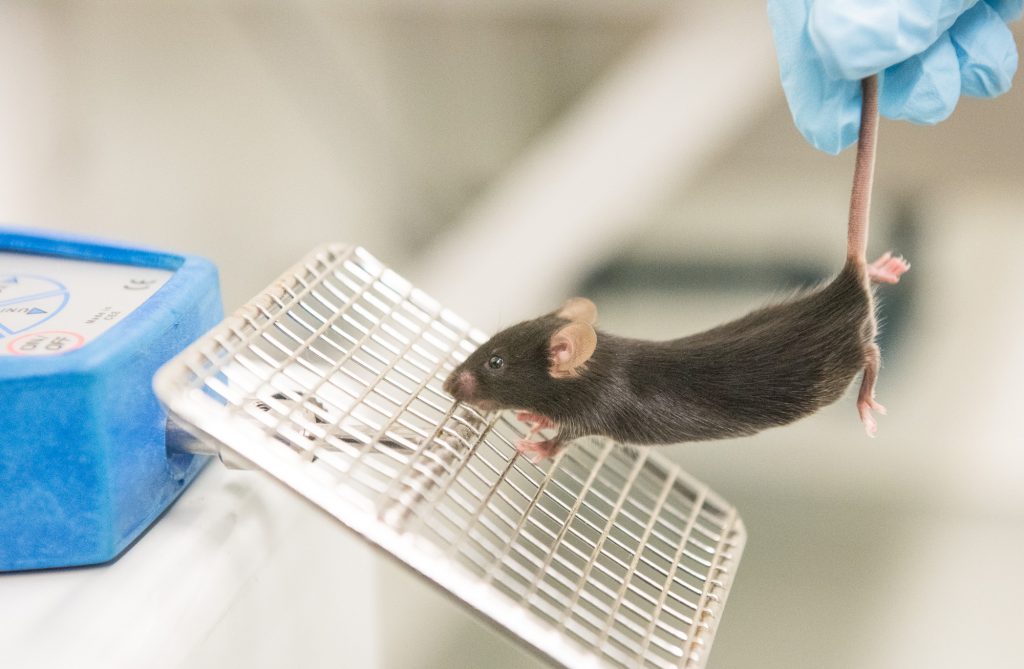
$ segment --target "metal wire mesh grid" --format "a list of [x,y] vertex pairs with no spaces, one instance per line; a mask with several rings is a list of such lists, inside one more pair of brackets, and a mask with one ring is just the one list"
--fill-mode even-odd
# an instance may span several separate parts
[[525,429],[505,413],[483,413],[455,403],[440,387],[447,374],[486,338],[359,248],[337,245],[318,249],[245,307],[164,367],[155,380],[156,392],[176,420],[222,453],[265,471],[549,659],[568,667],[703,667],[745,540],[745,530],[734,509],[707,487],[647,449],[630,450],[605,439],[582,439],[539,466],[516,454],[515,445]]

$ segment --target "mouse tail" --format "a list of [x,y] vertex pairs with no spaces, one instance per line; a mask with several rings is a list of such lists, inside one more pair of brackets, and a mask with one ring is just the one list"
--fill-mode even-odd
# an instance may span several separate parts
[[862,108],[849,216],[848,231],[847,262],[862,267],[866,267],[866,256],[869,222],[870,203],[874,169],[878,122],[878,88],[877,75],[872,75],[862,80]]

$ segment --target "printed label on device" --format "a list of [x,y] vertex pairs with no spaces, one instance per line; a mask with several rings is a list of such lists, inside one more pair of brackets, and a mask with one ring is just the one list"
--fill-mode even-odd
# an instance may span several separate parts
[[133,312],[170,279],[174,272],[167,270],[18,253],[0,252],[0,356],[54,355],[81,348]]

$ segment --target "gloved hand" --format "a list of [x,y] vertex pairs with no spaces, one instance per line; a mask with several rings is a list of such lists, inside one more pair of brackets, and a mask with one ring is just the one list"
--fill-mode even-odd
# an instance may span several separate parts
[[1009,89],[1018,63],[1017,49],[1006,22],[1020,17],[1024,0],[768,0],[768,11],[778,55],[783,87],[798,130],[817,148],[835,154],[856,141],[860,116],[860,79],[881,71],[879,105],[882,116],[926,124],[936,123],[950,116],[961,94],[994,98]]

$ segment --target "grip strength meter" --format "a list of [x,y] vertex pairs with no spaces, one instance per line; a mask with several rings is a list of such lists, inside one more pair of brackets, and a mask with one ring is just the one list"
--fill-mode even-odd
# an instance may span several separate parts
[[155,369],[223,318],[216,269],[207,260],[50,233],[0,227],[0,572],[99,563],[113,559],[129,546],[189,484],[207,459],[196,455],[166,452],[166,417],[150,388]]

